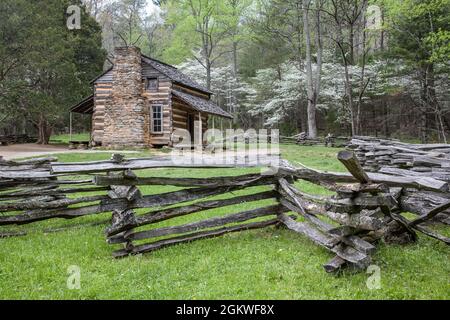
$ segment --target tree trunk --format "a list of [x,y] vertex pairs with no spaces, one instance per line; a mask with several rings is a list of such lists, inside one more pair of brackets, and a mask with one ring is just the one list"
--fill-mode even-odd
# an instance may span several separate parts
[[424,66],[420,72],[421,76],[422,87],[421,98],[420,123],[420,133],[421,143],[425,144],[426,143],[428,142],[428,132],[427,128],[428,124],[427,118],[427,114],[429,106],[429,100],[428,102],[429,97],[428,92],[428,66]]
[[235,41],[233,41],[233,47],[232,51],[233,57],[233,74],[235,78],[236,80],[238,76],[238,66],[237,49],[238,43]]
[[311,51],[311,37],[309,23],[309,10],[310,0],[303,0],[303,11],[304,33],[306,49],[306,62],[307,84],[307,96],[308,103],[307,108],[308,130],[308,138],[317,138],[316,110],[317,97],[316,96],[315,86],[313,80],[312,62]]
[[45,145],[49,144],[50,137],[52,133],[52,128],[48,122],[44,115],[41,114],[39,117],[38,126],[38,139],[37,143],[40,144],[45,144]]
[[356,136],[356,126],[354,113],[353,104],[352,83],[352,78],[350,74],[348,64],[345,56],[345,52],[342,52],[344,61],[345,79],[345,86],[346,94],[348,101],[348,107],[350,114],[351,124],[351,128],[352,136]]
[[211,63],[207,57],[206,66],[206,80],[207,88],[210,92],[211,90]]
[[383,107],[383,119],[384,117],[383,126],[384,136],[388,138],[390,137],[389,124],[389,110],[387,102],[383,99],[382,103]]
[[436,95],[435,83],[434,66],[433,64],[429,64],[427,68],[428,72],[426,73],[427,95],[427,100],[428,104],[435,114],[435,118],[438,137],[439,142],[444,141],[442,142],[447,143],[447,140],[445,132],[445,128],[442,117],[442,110],[437,98]]
[[[369,83],[370,79],[365,80],[366,60],[366,54],[367,56],[366,47],[366,41],[367,39],[365,29],[362,32],[362,62],[360,78],[360,85],[357,105],[356,120],[356,127],[358,135],[362,135],[361,109],[363,101],[363,97]],[[363,18],[363,26],[366,27],[366,18]]]

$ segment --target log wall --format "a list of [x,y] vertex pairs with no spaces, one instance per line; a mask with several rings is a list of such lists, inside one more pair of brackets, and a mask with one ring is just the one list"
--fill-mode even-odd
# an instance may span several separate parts
[[[166,76],[162,74],[151,66],[144,64],[143,67],[143,95],[146,100],[146,107],[149,109],[146,117],[146,126],[147,130],[146,134],[146,138],[148,145],[169,145],[171,140],[172,126],[172,97],[171,93],[172,87],[172,81]],[[162,105],[163,109],[163,133],[151,133],[152,113],[151,111],[152,105]],[[146,90],[145,85],[147,77],[152,78],[158,78],[158,90],[152,91]]]
[[[198,120],[198,113],[185,103],[178,99],[173,99],[171,92],[172,89],[182,91],[202,98],[209,99],[211,95],[200,92],[172,82],[172,80],[149,65],[143,63],[142,72],[142,95],[145,100],[145,141],[150,146],[172,145],[171,139],[173,130],[177,129],[188,129],[187,124],[187,114],[190,113]],[[92,119],[92,140],[94,145],[100,145],[103,140],[105,115],[105,109],[112,92],[112,75],[113,71],[111,70],[97,80],[94,85],[94,111]],[[152,133],[151,130],[151,107],[153,104],[162,105],[163,109],[163,133]],[[150,91],[145,88],[147,78],[158,78],[158,90]],[[202,132],[204,133],[208,127],[208,115],[202,112]],[[178,141],[177,136],[174,140]],[[198,128],[194,129],[198,132]]]
[[[199,112],[194,110],[185,103],[179,99],[173,97],[172,102],[172,117],[173,129],[181,129],[188,130],[188,115],[191,114],[194,118],[194,133],[197,134],[199,130],[198,128],[199,116]],[[208,114],[204,113],[201,113],[202,127],[202,138],[208,127]],[[180,137],[174,135],[173,139],[174,144],[178,142]]]
[[94,145],[102,144],[104,130],[105,112],[106,104],[111,94],[112,90],[112,83],[99,81],[94,84],[94,109],[92,119],[92,136],[91,138]]

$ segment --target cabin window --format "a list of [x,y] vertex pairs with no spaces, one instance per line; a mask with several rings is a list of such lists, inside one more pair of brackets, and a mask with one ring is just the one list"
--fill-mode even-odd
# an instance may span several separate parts
[[153,133],[162,133],[163,131],[163,109],[161,105],[153,105],[152,108],[152,126],[151,128]]
[[158,89],[158,78],[147,78],[146,85],[146,90],[153,91],[157,91]]

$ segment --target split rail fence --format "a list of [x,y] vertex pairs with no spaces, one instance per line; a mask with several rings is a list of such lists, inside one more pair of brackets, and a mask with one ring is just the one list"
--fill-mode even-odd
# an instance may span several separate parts
[[[240,166],[249,167],[271,165],[267,172],[232,176],[201,178],[179,178],[160,176],[139,176],[138,170],[145,169],[174,167],[199,168],[235,167],[236,164],[208,165],[178,164],[167,158],[127,159],[117,153],[108,161],[76,163],[58,163],[53,157],[16,162],[0,160],[0,226],[27,224],[38,221],[56,218],[68,219],[108,212],[112,213],[111,224],[105,231],[108,243],[122,246],[112,253],[116,258],[153,251],[169,246],[247,230],[264,228],[275,225],[283,226],[310,239],[332,253],[332,258],[323,265],[327,272],[335,272],[345,267],[361,270],[371,263],[371,256],[376,250],[376,243],[381,239],[389,243],[409,243],[417,240],[417,231],[450,245],[450,239],[433,231],[425,223],[450,207],[450,203],[446,203],[421,214],[414,220],[408,220],[402,215],[404,191],[411,188],[429,192],[449,193],[449,186],[447,182],[419,177],[399,177],[391,175],[365,172],[352,151],[341,151],[338,157],[350,173],[330,173],[303,167],[295,167],[282,159],[274,166],[273,159],[261,158]],[[158,223],[208,210],[225,207],[230,213],[192,222],[161,227]],[[334,192],[332,196],[319,196],[306,193],[294,183],[299,180],[305,180]],[[138,187],[150,185],[169,185],[182,188],[175,191],[146,195]],[[252,202],[256,205],[254,209],[235,212],[236,205]],[[272,199],[272,205],[261,205],[258,201]],[[147,213],[137,214],[136,209],[149,208]],[[244,191],[237,194],[232,193],[239,190]]]

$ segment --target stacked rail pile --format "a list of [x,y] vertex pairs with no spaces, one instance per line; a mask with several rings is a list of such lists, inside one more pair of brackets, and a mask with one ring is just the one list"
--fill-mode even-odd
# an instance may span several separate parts
[[[423,224],[450,206],[448,202],[429,211],[412,221],[407,220],[400,214],[403,210],[401,200],[403,188],[414,187],[423,190],[448,190],[448,183],[430,180],[426,181],[409,178],[398,179],[389,175],[373,173],[365,173],[353,153],[348,151],[341,151],[337,158],[344,164],[351,174],[323,172],[306,168],[280,169],[290,171],[293,176],[323,186],[332,191],[336,191],[336,196],[330,197],[320,197],[307,194],[298,190],[294,191],[292,185],[290,189],[298,196],[295,200],[292,196],[288,200],[295,203],[297,210],[291,206],[292,211],[300,213],[321,232],[327,231],[347,245],[356,240],[358,244],[352,247],[359,252],[360,261],[351,261],[338,254],[328,263],[323,266],[328,272],[340,270],[345,264],[358,269],[366,266],[374,249],[373,245],[381,239],[388,243],[409,243],[417,240],[417,231],[444,242],[450,245],[450,239],[428,229]],[[317,217],[326,217],[339,226],[332,228],[329,224],[316,220]],[[295,225],[291,224],[293,231]],[[363,258],[361,253],[367,256]],[[282,199],[282,203],[287,201]]]
[[354,150],[364,169],[370,172],[378,172],[403,176],[429,177],[445,181],[450,181],[450,144],[408,144],[393,140],[386,140],[368,137],[356,137],[350,141],[349,148]]
[[[377,172],[402,177],[412,177],[425,180],[430,178],[446,182],[450,182],[450,145],[446,144],[410,144],[404,143],[394,140],[388,140],[369,137],[354,137],[348,147],[354,150],[364,169],[369,172]],[[432,192],[428,191],[419,191],[413,188],[406,188],[402,198],[402,204],[405,209],[414,213],[421,214],[432,209],[433,207],[438,206],[450,201],[450,194],[445,191]],[[447,215],[439,214],[436,219],[450,225],[450,220]]]
[[330,134],[324,137],[313,138],[309,138],[305,132],[289,137],[285,136],[280,136],[280,142],[285,143],[293,143],[304,146],[315,146],[336,147],[343,147],[348,143],[349,139],[346,137],[335,137],[334,135]]

